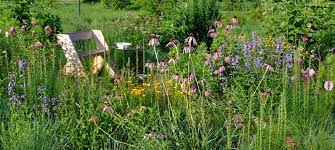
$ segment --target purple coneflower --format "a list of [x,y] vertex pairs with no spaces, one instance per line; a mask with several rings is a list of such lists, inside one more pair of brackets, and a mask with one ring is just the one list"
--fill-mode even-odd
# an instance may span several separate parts
[[309,39],[308,35],[304,35],[303,37],[303,41],[306,42],[310,41],[309,40]]
[[159,69],[160,67],[161,72],[167,72],[168,71],[168,67],[169,67],[167,63],[163,61],[162,60],[159,64]]
[[222,25],[221,19],[217,19],[214,23],[215,28],[219,28],[223,26]]
[[234,27],[230,24],[228,24],[225,29],[225,30],[228,34],[233,28]]
[[218,60],[219,58],[219,53],[216,49],[213,54],[213,58],[214,60]]
[[274,71],[274,70],[271,64],[265,64],[264,66],[266,70],[270,72]]
[[206,96],[204,97],[209,97],[211,94],[209,90],[207,89],[206,88],[204,95]]
[[224,72],[225,71],[225,67],[222,65],[217,69],[213,72],[213,73],[217,75],[218,74],[220,74]]
[[49,26],[45,26],[44,30],[46,31],[44,32],[51,33],[52,32],[52,28]]
[[188,79],[190,82],[194,80],[195,78],[195,74],[192,72],[190,72],[188,76]]
[[229,55],[225,57],[224,60],[226,63],[230,63],[232,59],[231,55]]
[[149,42],[149,46],[156,46],[160,45],[159,40],[158,40],[160,37],[160,35],[156,34],[151,34],[150,36],[151,38]]
[[105,103],[102,103],[101,107],[104,112],[111,112],[112,110],[112,106],[107,102],[103,102]]
[[32,26],[37,26],[38,24],[38,23],[34,21],[32,22],[31,23]]
[[196,86],[192,85],[190,87],[190,91],[194,94],[198,93],[197,92],[197,90]]
[[235,16],[231,19],[230,23],[231,25],[236,26],[238,22],[238,20],[237,16]]
[[305,70],[307,71],[309,77],[311,77],[316,73],[314,69],[307,68],[309,69]]
[[169,48],[174,47],[180,44],[180,42],[173,37],[173,38],[170,39],[169,43],[166,43],[168,44],[164,47]]
[[152,70],[153,69],[155,68],[155,63],[150,60],[145,64],[145,68],[146,67]]
[[176,56],[172,56],[169,60],[168,63],[176,63],[179,59],[180,58]]
[[172,80],[177,81],[179,81],[180,76],[179,73],[175,73],[172,77]]
[[217,34],[215,29],[210,29],[209,32],[210,37],[213,39],[217,37]]
[[187,43],[192,46],[193,44],[193,46],[197,46],[197,42],[193,34],[194,33],[190,33],[188,37],[185,39],[185,43]]
[[190,53],[190,52],[192,48],[188,43],[185,43],[183,50],[184,55],[185,54]]
[[334,85],[331,81],[326,81],[324,84],[324,89],[328,91],[331,91],[333,89]]

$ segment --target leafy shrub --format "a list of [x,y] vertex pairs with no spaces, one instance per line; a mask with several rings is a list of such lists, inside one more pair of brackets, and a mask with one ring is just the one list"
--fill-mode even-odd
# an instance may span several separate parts
[[134,7],[138,7],[142,9],[153,13],[157,16],[162,14],[163,12],[165,16],[166,15],[171,14],[176,6],[177,6],[178,2],[177,0],[131,0],[132,4]]
[[177,14],[175,23],[177,27],[182,28],[184,29],[185,33],[194,33],[197,38],[201,41],[206,41],[204,42],[209,43],[210,39],[207,35],[208,35],[208,31],[211,27],[213,24],[214,20],[218,18],[219,14],[218,6],[218,2],[215,0],[193,0],[191,5],[184,5],[179,8],[176,14]]
[[266,22],[265,26],[270,34],[285,34],[289,40],[295,43],[303,43],[306,47],[308,55],[314,50],[320,49],[320,53],[323,58],[329,49],[335,46],[334,41],[334,32],[333,30],[335,26],[334,17],[335,12],[335,8],[332,4],[325,2],[324,4],[304,3],[298,3],[290,1],[286,2],[281,2],[275,3],[270,7],[273,7],[273,11],[266,17],[265,22]]
[[130,3],[131,5],[130,0],[101,0],[101,1],[105,7],[115,9],[120,9],[125,8],[125,7],[130,5]]

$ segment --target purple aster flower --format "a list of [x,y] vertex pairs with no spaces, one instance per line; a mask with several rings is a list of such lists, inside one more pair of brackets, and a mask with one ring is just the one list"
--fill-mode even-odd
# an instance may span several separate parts
[[239,60],[240,57],[237,55],[233,58],[232,63],[232,65],[235,66],[238,64]]
[[27,67],[28,62],[25,60],[20,60],[18,64],[19,64],[19,70],[22,71],[23,70],[26,65]]
[[14,27],[10,27],[9,32],[11,34],[13,34],[15,31]]
[[330,81],[326,81],[324,84],[324,89],[328,91],[331,91],[332,90],[334,86],[333,82]]
[[262,57],[256,57],[254,58],[254,62],[256,66],[256,67],[260,68],[264,66],[263,59]]

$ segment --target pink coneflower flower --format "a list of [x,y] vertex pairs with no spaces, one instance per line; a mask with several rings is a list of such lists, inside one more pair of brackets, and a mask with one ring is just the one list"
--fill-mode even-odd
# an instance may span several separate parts
[[266,70],[270,72],[274,71],[274,70],[271,64],[265,64],[264,66]]
[[195,74],[192,72],[190,72],[188,76],[188,79],[190,82],[194,80],[195,78]]
[[331,81],[326,81],[324,84],[324,89],[328,91],[331,91],[333,89],[334,85]]
[[160,35],[156,34],[151,34],[150,36],[151,38],[149,42],[149,46],[156,46],[160,45],[159,40],[158,40],[160,37]]
[[210,37],[213,39],[217,37],[217,34],[215,29],[210,29],[209,32]]
[[183,50],[183,53],[187,54],[188,52],[189,54],[192,48],[188,43],[185,43]]
[[112,111],[112,107],[109,103],[105,102],[101,105],[103,111],[106,112],[111,112]]
[[222,25],[221,19],[217,19],[214,23],[215,28],[219,28],[223,26]]
[[38,24],[38,23],[34,21],[32,22],[31,23],[32,26],[37,26]]
[[230,24],[226,26],[225,30],[228,34],[233,28],[234,27]]
[[214,51],[213,55],[213,59],[216,60],[220,59],[219,58],[219,53],[216,49],[216,51]]
[[220,73],[224,72],[225,70],[225,68],[222,64],[218,69]]
[[52,28],[49,26],[47,26],[44,28],[45,32],[50,33],[52,32]]
[[180,59],[176,56],[172,56],[168,62],[169,63],[175,63]]
[[238,20],[237,16],[235,16],[231,19],[230,23],[232,26],[236,26],[238,22]]
[[152,70],[153,69],[155,68],[155,63],[150,60],[145,64],[145,68],[146,67]]
[[190,87],[190,91],[194,94],[198,93],[197,92],[197,90],[196,86],[192,85]]
[[315,74],[315,70],[313,69],[308,68],[306,71],[307,71],[309,77],[311,77]]
[[309,40],[309,37],[306,35],[303,36],[303,41],[306,42],[310,41]]
[[232,59],[233,58],[229,55],[230,56],[226,56],[224,59],[224,60],[226,63],[230,63]]
[[179,81],[180,76],[179,73],[175,73],[172,77],[172,80],[177,81]]
[[188,37],[185,39],[185,43],[187,43],[192,46],[192,45],[197,46],[197,42],[193,34],[194,33],[190,33]]
[[167,63],[163,61],[162,60],[159,64],[159,69],[160,67],[161,72],[167,72],[168,71],[168,67],[169,67]]
[[204,95],[206,96],[204,97],[209,97],[211,94],[209,90],[207,89],[206,88]]
[[205,78],[201,78],[199,81],[199,83],[204,84],[205,84],[205,80],[206,82]]
[[213,72],[213,73],[217,75],[218,74],[220,74],[224,72],[225,71],[225,67],[222,65],[217,69]]
[[169,48],[174,47],[180,44],[179,41],[174,38],[171,38],[169,42],[170,43],[166,43],[168,44],[164,47]]

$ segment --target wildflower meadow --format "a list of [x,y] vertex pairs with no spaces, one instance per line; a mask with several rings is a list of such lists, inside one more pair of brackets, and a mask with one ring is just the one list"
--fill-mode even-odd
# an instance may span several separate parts
[[335,2],[331,0],[309,0],[297,1],[275,0],[233,0],[227,1],[209,0],[18,0],[1,0],[0,6],[0,150],[29,149],[209,149],[245,150],[254,149],[335,150]]

